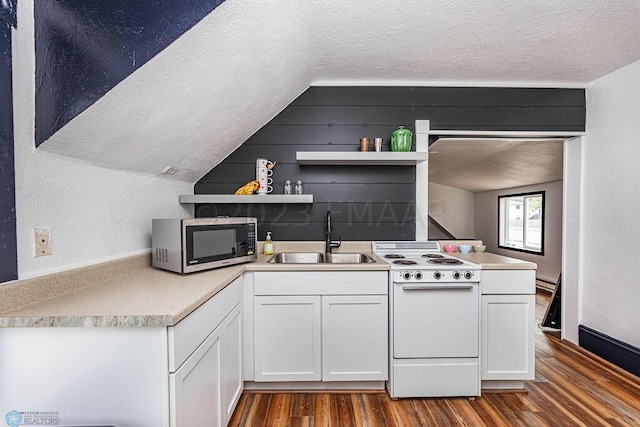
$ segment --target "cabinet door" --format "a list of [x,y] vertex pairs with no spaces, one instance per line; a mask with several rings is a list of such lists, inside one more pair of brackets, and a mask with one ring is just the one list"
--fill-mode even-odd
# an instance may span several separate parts
[[170,425],[174,427],[187,426],[193,427],[198,426],[223,426],[221,403],[221,327],[215,329],[175,373],[170,374]]
[[382,380],[388,379],[388,320],[387,297],[380,295],[363,295],[359,296],[322,296],[322,305],[323,381],[333,381]]
[[255,381],[319,381],[321,377],[321,309],[319,296],[255,296],[254,301],[255,356]]
[[242,351],[242,304],[238,304],[225,319],[221,326],[222,328],[222,372],[221,376],[222,388],[222,405],[224,424],[226,425],[230,419],[237,403],[243,390]]
[[535,375],[535,295],[482,295],[482,303],[481,380],[533,380]]

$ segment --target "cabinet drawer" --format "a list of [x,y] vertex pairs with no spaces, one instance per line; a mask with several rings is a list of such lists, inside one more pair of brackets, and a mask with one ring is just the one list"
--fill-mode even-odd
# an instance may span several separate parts
[[481,291],[482,295],[495,294],[535,294],[535,280],[536,274],[535,270],[482,270]]
[[173,327],[168,327],[169,357],[169,371],[174,373],[216,327],[220,324],[226,316],[242,299],[242,281],[240,277],[208,300]]
[[356,271],[322,272],[314,271],[312,272],[255,272],[254,295],[330,295],[351,294],[364,295],[368,294],[375,295],[388,295],[388,271]]

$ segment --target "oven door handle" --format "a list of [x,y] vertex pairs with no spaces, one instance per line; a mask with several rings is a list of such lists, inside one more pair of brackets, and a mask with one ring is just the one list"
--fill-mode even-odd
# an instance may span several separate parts
[[402,285],[402,289],[407,291],[414,290],[466,290],[473,289],[473,285],[437,285],[421,284],[419,285]]

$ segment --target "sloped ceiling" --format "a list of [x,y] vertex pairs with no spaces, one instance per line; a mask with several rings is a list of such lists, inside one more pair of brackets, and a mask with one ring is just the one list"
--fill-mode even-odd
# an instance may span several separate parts
[[170,164],[179,170],[171,179],[194,182],[215,166],[312,84],[449,84],[584,85],[640,58],[640,3],[636,0],[567,1],[539,0],[528,1],[420,0],[349,2],[334,0],[299,2],[229,0],[42,144],[39,149],[86,160],[100,166],[157,175]]

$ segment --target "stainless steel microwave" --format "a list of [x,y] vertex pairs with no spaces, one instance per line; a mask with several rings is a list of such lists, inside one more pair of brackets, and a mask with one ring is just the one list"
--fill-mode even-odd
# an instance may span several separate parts
[[152,219],[152,266],[180,273],[188,273],[252,261],[257,259],[256,248],[256,235],[257,219],[244,217],[226,217],[222,218],[172,219]]

